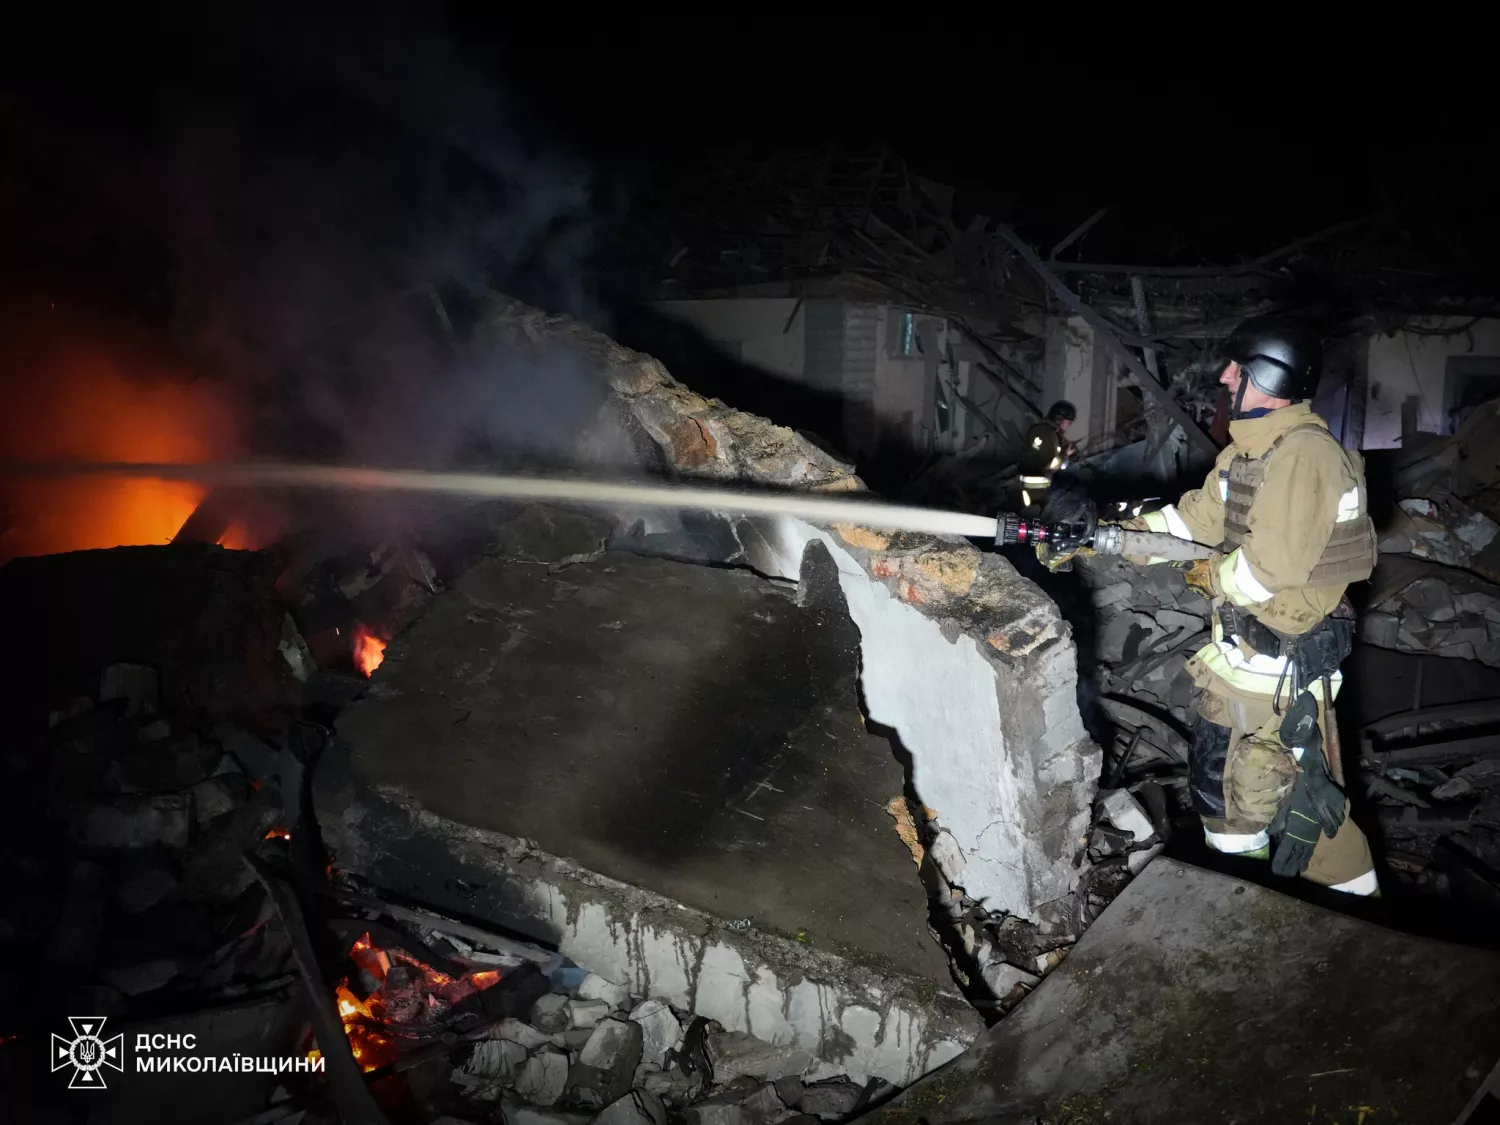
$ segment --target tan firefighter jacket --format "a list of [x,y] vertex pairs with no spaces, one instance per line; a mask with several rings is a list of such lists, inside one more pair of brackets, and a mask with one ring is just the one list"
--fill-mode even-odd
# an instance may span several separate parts
[[[1362,459],[1358,453],[1344,450],[1307,403],[1295,403],[1261,417],[1230,422],[1231,442],[1218,457],[1202,488],[1186,493],[1176,504],[1141,518],[1148,528],[1217,547],[1225,553],[1216,578],[1224,598],[1284,634],[1302,634],[1313,628],[1337,606],[1348,584],[1369,577],[1375,561],[1375,533],[1368,514]],[[1252,695],[1271,694],[1283,664],[1280,658],[1258,655],[1224,636],[1216,613],[1213,642],[1194,658],[1190,669],[1203,687],[1206,672]]]

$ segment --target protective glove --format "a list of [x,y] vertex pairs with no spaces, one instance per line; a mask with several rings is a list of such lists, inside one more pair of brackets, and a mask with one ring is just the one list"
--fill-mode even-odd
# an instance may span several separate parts
[[1323,740],[1317,724],[1318,705],[1311,693],[1304,690],[1285,714],[1279,733],[1282,743],[1288,747],[1301,749],[1299,772],[1291,793],[1278,812],[1270,827],[1270,834],[1278,840],[1272,863],[1273,873],[1285,876],[1300,876],[1307,868],[1320,833],[1333,838],[1345,820],[1346,797],[1330,774],[1323,748]]
[[1200,592],[1210,600],[1223,595],[1218,583],[1218,575],[1223,556],[1215,552],[1207,558],[1193,562],[1184,569],[1184,578],[1187,585]]

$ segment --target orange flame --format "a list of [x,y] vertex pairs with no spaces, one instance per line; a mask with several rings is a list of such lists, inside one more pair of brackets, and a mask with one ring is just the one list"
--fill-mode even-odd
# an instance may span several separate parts
[[366,678],[370,677],[383,661],[387,643],[360,623],[355,627],[353,660],[355,665]]
[[262,839],[282,839],[291,840],[291,835],[290,831],[284,828],[276,827],[272,827]]
[[[234,430],[229,409],[202,383],[134,376],[104,356],[79,352],[45,362],[30,378],[10,379],[0,391],[0,445],[16,460],[58,460],[198,462],[232,453]],[[95,477],[25,481],[3,496],[10,524],[0,536],[0,562],[13,556],[169,542],[201,501],[205,490],[197,484],[143,479]]]
[[426,997],[429,1011],[443,1011],[474,993],[489,988],[499,981],[501,973],[491,970],[478,971],[456,978],[432,968],[400,950],[385,951],[374,946],[369,933],[365,933],[351,944],[349,956],[360,969],[378,982],[379,988],[365,1000],[360,1000],[352,990],[347,977],[335,987],[335,1002],[354,1058],[367,1073],[397,1058],[403,1048],[385,1030],[385,1000],[382,994],[387,974],[394,963],[398,961],[421,974],[420,986]]

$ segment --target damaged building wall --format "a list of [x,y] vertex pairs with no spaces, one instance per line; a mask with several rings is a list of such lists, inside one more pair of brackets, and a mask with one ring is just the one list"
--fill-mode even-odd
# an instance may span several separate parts
[[955,398],[952,389],[972,400],[989,396],[973,385],[972,362],[952,357],[949,345],[960,340],[959,330],[946,319],[893,304],[828,297],[743,297],[657,301],[656,309],[693,327],[732,359],[843,400],[842,432],[819,435],[839,444],[857,458],[956,450],[990,428]]
[[695,326],[714,345],[734,359],[799,381],[806,371],[807,329],[808,319],[796,298],[759,297],[730,300],[670,300],[658,302],[656,306],[662,313]]
[[[911,757],[914,783],[923,802],[936,810],[942,867],[952,880],[990,909],[1034,918],[1073,887],[1100,767],[1100,752],[1085,733],[1076,705],[1076,659],[1071,636],[1055,605],[1003,559],[958,540],[882,534],[862,527],[818,528],[799,520],[726,520],[734,544],[719,561],[746,564],[766,574],[796,579],[807,544],[821,541],[838,566],[841,586],[861,635],[861,684],[869,716],[886,727]],[[481,331],[530,339],[536,347],[582,350],[605,376],[623,408],[626,427],[645,435],[671,472],[686,476],[824,491],[860,491],[864,487],[850,468],[794,432],[695,394],[671,378],[661,364],[565,317],[550,316],[511,302],[497,305]]]
[[1478,319],[1458,317],[1429,317],[1412,322],[1409,330],[1373,336],[1368,342],[1367,363],[1368,384],[1363,449],[1396,448],[1402,444],[1403,409],[1416,412],[1406,425],[1427,433],[1450,434],[1455,430],[1455,413],[1462,405],[1473,405],[1500,394],[1500,319]]
[[1096,342],[1094,329],[1079,317],[1058,317],[1048,320],[1043,383],[1043,409],[1058,399],[1070,400],[1078,412],[1069,436],[1085,451],[1097,450],[1116,431],[1115,376],[1106,349]]

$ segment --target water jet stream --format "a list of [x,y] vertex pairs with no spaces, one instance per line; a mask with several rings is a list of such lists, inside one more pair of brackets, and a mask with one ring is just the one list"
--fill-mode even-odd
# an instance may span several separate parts
[[788,516],[825,524],[849,524],[884,530],[995,539],[996,517],[891,504],[878,501],[805,492],[746,491],[700,485],[602,481],[574,478],[284,463],[64,463],[3,466],[0,475],[36,477],[110,476],[193,482],[211,486],[242,488],[304,488],[340,491],[386,491],[562,503],[610,509],[636,507],[672,510],[714,511],[752,516]]

